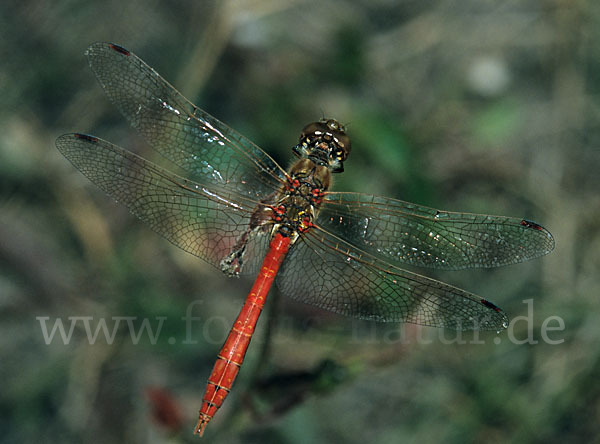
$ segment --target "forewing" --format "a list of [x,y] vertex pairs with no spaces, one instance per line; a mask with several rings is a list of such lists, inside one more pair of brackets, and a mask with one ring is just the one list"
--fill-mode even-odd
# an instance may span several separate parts
[[205,185],[215,185],[260,200],[277,190],[286,174],[272,158],[249,140],[191,103],[153,69],[131,52],[111,43],[94,43],[86,51],[91,68],[108,96],[134,128],[138,130],[157,151],[187,172],[189,179]]
[[358,251],[345,242],[326,232],[315,228],[306,233],[294,244],[283,263],[277,278],[277,283],[282,292],[292,298],[327,310],[356,318],[380,321],[406,322],[429,326],[450,328],[458,330],[501,330],[507,327],[508,319],[505,313],[493,304],[473,294],[435,280],[388,265],[365,252]]
[[[218,267],[221,260],[228,255],[238,239],[247,229],[255,203],[239,196],[226,189],[208,189],[202,185],[176,175],[132,153],[99,138],[81,134],[66,134],[57,138],[56,145],[59,151],[79,170],[94,183],[116,200],[126,205],[132,213],[146,223],[155,231],[182,249]],[[247,247],[247,262],[243,271],[249,273],[256,271],[268,247],[268,235],[253,236]]]
[[316,221],[317,225],[361,249],[387,261],[424,267],[449,269],[484,268],[523,262],[549,253],[554,247],[554,239],[546,229],[532,222],[522,219],[506,217],[443,211],[393,199],[357,193],[328,193],[322,205]]

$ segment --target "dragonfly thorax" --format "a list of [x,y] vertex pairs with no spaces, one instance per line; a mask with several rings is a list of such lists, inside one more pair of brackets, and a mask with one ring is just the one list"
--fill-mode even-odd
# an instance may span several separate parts
[[324,193],[328,190],[331,183],[331,172],[328,167],[317,164],[309,159],[300,159],[290,168],[288,182],[282,189],[272,208],[272,218],[274,222],[273,232],[280,232],[286,236],[290,236],[295,240],[299,234],[311,228],[323,198]]
[[349,155],[351,148],[351,144],[349,138],[345,133],[345,127],[333,119],[322,119],[321,121],[311,123],[304,127],[301,133],[298,144],[293,148],[293,152],[298,156],[302,158],[309,159],[318,165],[325,166],[333,173],[343,172],[343,163]]

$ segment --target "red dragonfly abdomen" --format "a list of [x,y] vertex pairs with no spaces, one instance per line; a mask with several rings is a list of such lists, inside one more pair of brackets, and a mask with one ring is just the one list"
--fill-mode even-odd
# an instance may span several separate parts
[[201,436],[206,426],[220,407],[231,389],[241,366],[260,314],[265,303],[267,295],[279,268],[288,251],[290,243],[290,238],[277,233],[271,241],[269,251],[265,257],[255,282],[220,352],[208,381],[199,415],[199,419],[194,432]]

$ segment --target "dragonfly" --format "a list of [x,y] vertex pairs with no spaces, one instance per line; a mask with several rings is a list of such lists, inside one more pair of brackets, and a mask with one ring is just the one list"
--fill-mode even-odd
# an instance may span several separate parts
[[344,126],[332,118],[306,124],[292,150],[297,159],[287,171],[251,141],[190,102],[154,70],[132,52],[114,43],[94,43],[86,50],[89,65],[111,101],[146,141],[180,171],[169,170],[100,138],[82,133],[64,134],[56,140],[57,149],[85,176],[173,244],[213,265],[229,276],[256,275],[254,284],[222,348],[208,380],[194,433],[201,435],[229,393],[239,371],[270,288],[275,281],[281,293],[299,301],[350,317],[378,321],[403,322],[461,330],[504,330],[509,324],[505,312],[488,300],[458,288],[401,268],[405,265],[444,270],[493,267],[523,262],[552,252],[555,242],[550,232],[537,223],[520,218],[443,211],[395,199],[354,192],[331,192],[331,175],[342,173],[352,145]]

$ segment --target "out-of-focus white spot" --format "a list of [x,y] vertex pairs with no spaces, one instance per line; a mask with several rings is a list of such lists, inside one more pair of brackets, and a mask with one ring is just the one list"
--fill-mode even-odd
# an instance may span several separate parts
[[472,90],[484,96],[495,96],[504,92],[510,81],[510,74],[505,61],[498,57],[490,56],[480,56],[472,62],[468,69],[467,79]]

